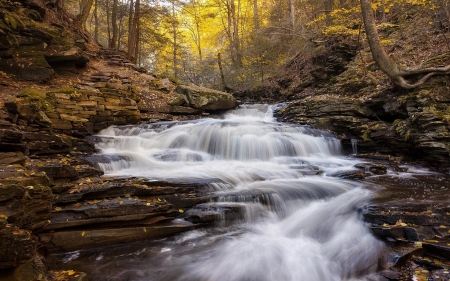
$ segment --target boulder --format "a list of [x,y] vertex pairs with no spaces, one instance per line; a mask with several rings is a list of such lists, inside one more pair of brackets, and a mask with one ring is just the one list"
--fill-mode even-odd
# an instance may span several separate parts
[[196,109],[205,110],[209,110],[213,111],[218,110],[224,110],[231,109],[237,106],[238,102],[231,94],[202,87],[198,86],[194,86],[178,85],[176,90],[178,94],[182,95],[185,99],[187,104],[191,107]]

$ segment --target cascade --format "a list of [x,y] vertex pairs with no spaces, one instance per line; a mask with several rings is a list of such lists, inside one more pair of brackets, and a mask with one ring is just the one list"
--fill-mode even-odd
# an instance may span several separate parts
[[[363,278],[377,269],[378,259],[385,249],[383,243],[373,237],[361,219],[361,214],[372,196],[371,192],[364,189],[358,183],[328,176],[337,171],[354,169],[355,160],[342,157],[340,141],[328,132],[314,129],[304,126],[276,122],[273,116],[274,107],[266,105],[240,106],[218,119],[208,118],[199,120],[164,122],[134,126],[112,126],[98,133],[99,166],[108,176],[143,177],[153,180],[190,183],[208,182],[210,187],[211,201],[194,207],[193,211],[214,210],[218,213],[216,228],[190,231],[175,238],[147,245],[139,244],[143,247],[134,254],[134,258],[125,256],[115,257],[124,268],[128,280],[211,280],[220,281],[267,280],[320,281],[346,280]],[[105,279],[103,271],[96,280]],[[98,260],[107,260],[104,252]],[[352,141],[355,155],[357,144]],[[223,210],[235,210],[232,215]],[[147,251],[152,254],[143,255]]]

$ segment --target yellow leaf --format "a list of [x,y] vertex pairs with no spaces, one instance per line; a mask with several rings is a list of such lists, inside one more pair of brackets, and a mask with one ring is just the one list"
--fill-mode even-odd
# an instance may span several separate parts
[[179,209],[179,213],[183,213],[185,212],[181,209]]
[[160,202],[162,201],[160,198],[156,199]]
[[150,203],[146,203],[146,206],[150,206],[151,204]]
[[82,236],[84,236],[85,235],[85,231],[83,231],[81,235]]
[[144,226],[143,231],[146,233],[147,232],[145,227]]
[[434,240],[426,240],[426,242],[432,243],[436,243],[440,241]]
[[126,199],[127,198],[130,198],[130,194],[125,194]]
[[98,202],[98,200],[94,200],[94,203],[97,204]]
[[121,205],[125,202],[122,200],[120,200],[119,203]]
[[439,228],[444,229],[446,229],[448,227],[444,225],[440,225]]
[[67,273],[67,275],[71,276],[75,274],[76,273],[72,270],[68,270]]
[[57,207],[56,206],[55,211],[61,211],[63,209],[61,207]]

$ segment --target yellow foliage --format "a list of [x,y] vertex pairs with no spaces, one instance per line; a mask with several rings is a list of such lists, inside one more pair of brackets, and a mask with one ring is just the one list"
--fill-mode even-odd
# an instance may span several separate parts
[[359,29],[350,29],[344,26],[338,26],[334,25],[332,26],[327,27],[323,30],[323,34],[328,35],[358,35],[359,31]]

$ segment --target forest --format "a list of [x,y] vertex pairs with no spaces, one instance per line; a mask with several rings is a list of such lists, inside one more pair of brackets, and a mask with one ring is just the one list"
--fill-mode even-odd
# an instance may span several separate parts
[[[61,5],[81,20],[85,27],[100,44],[109,48],[125,50],[133,61],[153,72],[184,83],[191,83],[219,89],[247,90],[261,85],[284,64],[300,52],[307,53],[311,42],[318,44],[339,36],[352,38],[364,45],[365,36],[359,1],[353,0],[334,1],[330,0],[317,1],[305,0],[208,0],[177,1],[117,0],[112,1],[98,0],[62,0]],[[443,0],[375,0],[370,3],[381,30],[393,29],[419,9],[434,19],[429,25],[441,25],[449,28],[449,3]],[[390,40],[381,40],[381,44],[388,45]]]

